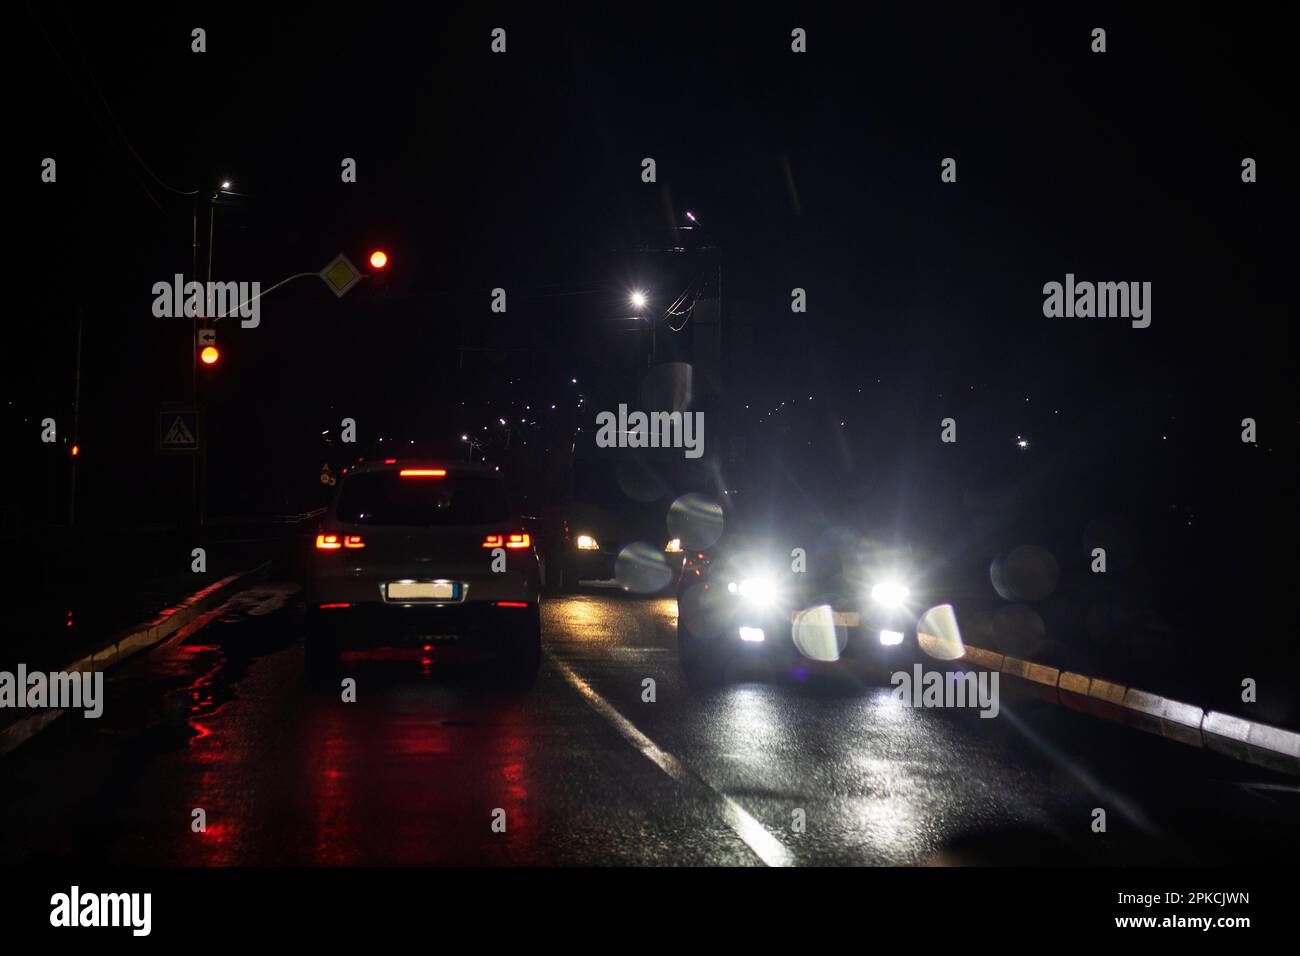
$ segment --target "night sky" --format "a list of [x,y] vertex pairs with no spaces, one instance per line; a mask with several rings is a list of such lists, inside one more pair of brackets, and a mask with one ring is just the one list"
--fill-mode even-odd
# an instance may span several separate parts
[[[513,409],[556,416],[534,427],[537,444],[557,446],[583,416],[634,398],[637,336],[619,322],[632,287],[663,308],[690,281],[698,259],[637,251],[662,247],[693,210],[722,273],[724,417],[753,475],[777,467],[814,501],[822,487],[848,488],[898,522],[939,540],[977,539],[985,551],[1024,542],[1074,548],[1100,519],[1123,526],[1173,620],[1189,594],[1214,594],[1220,622],[1252,617],[1294,578],[1295,378],[1290,277],[1295,207],[1286,151],[1292,84],[1277,25],[1241,12],[1134,14],[1080,3],[1032,13],[1007,7],[681,7],[383,10],[375,6],[285,12],[211,4],[201,14],[44,6],[18,14],[11,35],[26,57],[10,106],[18,201],[10,222],[26,273],[5,344],[6,450],[21,471],[5,503],[31,523],[61,520],[66,448],[39,444],[39,418],[70,420],[77,308],[83,308],[82,512],[106,524],[184,519],[189,464],[153,454],[153,409],[189,397],[190,322],[153,318],[151,284],[190,271],[192,215],[207,234],[207,194],[225,177],[239,193],[216,210],[214,278],[271,283],[345,253],[358,265],[375,246],[392,256],[386,276],[337,300],[312,278],[267,295],[259,329],[221,326],[222,365],[201,379],[210,404],[212,511],[299,510],[314,503],[324,430],[351,414],[371,440],[446,442]],[[1123,318],[1044,318],[1042,286],[1069,273],[1082,280],[1152,282],[1152,327],[1134,330]],[[938,443],[940,419],[958,420],[957,445]],[[491,288],[508,289],[507,314],[488,311]],[[38,181],[43,157],[58,159],[57,185]],[[808,30],[808,53],[790,52],[792,27]],[[489,52],[494,26],[507,28],[507,54]],[[1107,53],[1090,53],[1090,30],[1107,28]],[[1258,421],[1258,444],[1240,441],[1242,417]],[[206,28],[208,53],[190,52],[192,27]],[[1245,156],[1258,159],[1259,182],[1240,181]],[[340,182],[342,158],[357,159],[358,182]],[[940,182],[942,158],[957,159],[958,182]],[[807,290],[808,313],[791,313],[792,288]],[[657,160],[657,184],[640,181],[645,156]]]

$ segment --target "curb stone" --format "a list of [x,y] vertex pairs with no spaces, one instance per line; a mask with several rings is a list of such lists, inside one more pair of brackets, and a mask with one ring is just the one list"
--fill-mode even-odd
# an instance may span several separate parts
[[[149,621],[136,625],[109,639],[102,646],[61,668],[65,672],[102,671],[122,663],[134,655],[159,643],[219,604],[245,584],[266,574],[272,565],[269,560],[249,570],[228,576],[202,589]],[[51,709],[37,712],[0,729],[0,756],[7,754],[49,726],[66,711],[59,709]]]

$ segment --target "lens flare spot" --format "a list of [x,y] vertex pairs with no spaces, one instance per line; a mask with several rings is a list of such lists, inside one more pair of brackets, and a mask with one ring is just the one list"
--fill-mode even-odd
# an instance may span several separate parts
[[615,577],[618,583],[628,590],[641,594],[653,594],[666,588],[672,581],[672,572],[664,557],[661,549],[646,542],[635,542],[624,547],[616,558]]
[[818,605],[795,612],[792,631],[793,642],[801,654],[812,660],[829,662],[838,661],[847,642],[847,628],[835,625],[833,608],[829,605]]
[[930,608],[924,613],[917,624],[917,641],[922,650],[931,657],[941,660],[955,660],[964,656],[964,646],[959,625],[952,605],[944,604]]
[[715,501],[699,493],[691,492],[677,498],[670,507],[667,519],[669,537],[679,538],[683,547],[689,550],[702,550],[713,546],[723,534],[724,520],[721,506]]

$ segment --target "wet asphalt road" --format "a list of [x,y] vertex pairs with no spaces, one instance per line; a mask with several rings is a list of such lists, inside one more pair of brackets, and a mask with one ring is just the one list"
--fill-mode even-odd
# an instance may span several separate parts
[[[67,717],[0,763],[0,864],[507,864],[794,865],[1257,863],[1291,860],[1300,842],[1296,781],[1044,704],[1004,697],[998,719],[980,719],[976,712],[909,709],[892,700],[890,688],[832,675],[805,682],[778,675],[709,692],[692,691],[680,676],[675,653],[675,602],[598,589],[547,601],[543,614],[546,659],[535,687],[522,694],[489,689],[471,664],[366,662],[352,665],[359,700],[347,705],[304,680],[295,587],[271,582],[245,592],[162,646],[111,673],[103,718]],[[1093,833],[1094,808],[1107,810],[1107,832]],[[192,827],[195,808],[205,811],[206,831]],[[655,681],[655,701],[643,700],[645,679]]]

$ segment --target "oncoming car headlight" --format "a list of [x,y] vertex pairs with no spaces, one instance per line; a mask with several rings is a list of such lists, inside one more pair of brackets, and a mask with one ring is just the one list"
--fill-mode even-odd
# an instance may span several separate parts
[[765,607],[771,605],[777,598],[775,585],[770,579],[763,577],[744,578],[740,582],[730,581],[727,586],[730,593],[735,594],[748,603],[757,607]]
[[589,535],[581,534],[576,537],[576,547],[580,550],[599,550],[599,545],[596,539]]
[[905,586],[895,581],[886,581],[874,585],[871,590],[871,599],[887,607],[901,607],[910,595],[910,590]]

